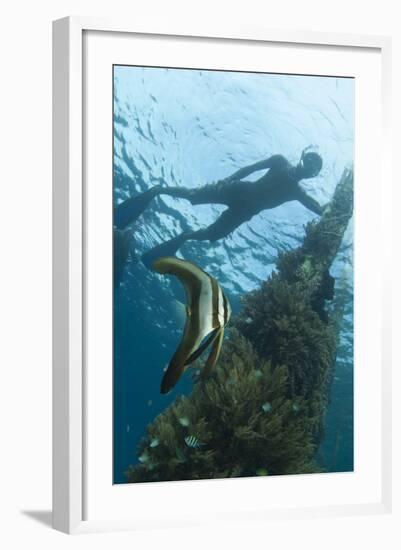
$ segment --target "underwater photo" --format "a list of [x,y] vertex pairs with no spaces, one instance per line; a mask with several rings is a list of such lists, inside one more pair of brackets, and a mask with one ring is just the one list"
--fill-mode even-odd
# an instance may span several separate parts
[[344,77],[113,65],[113,269],[113,484],[127,483],[344,472],[354,469],[353,244],[354,78]]

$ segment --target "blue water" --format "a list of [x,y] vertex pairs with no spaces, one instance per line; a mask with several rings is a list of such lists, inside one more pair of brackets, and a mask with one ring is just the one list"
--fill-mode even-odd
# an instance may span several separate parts
[[[311,145],[323,158],[323,168],[317,178],[302,181],[302,187],[322,205],[329,200],[344,168],[352,163],[354,140],[354,81],[344,78],[257,74],[211,71],[115,66],[114,72],[114,205],[155,185],[197,187],[226,177],[242,167],[280,153],[292,163],[297,163],[304,148]],[[178,396],[191,390],[190,374],[185,374],[171,394],[161,396],[159,390],[163,370],[179,343],[183,322],[175,300],[184,301],[183,291],[177,281],[150,272],[138,259],[143,252],[183,231],[201,229],[214,221],[225,207],[210,205],[192,206],[188,201],[163,195],[155,199],[133,226],[134,250],[128,261],[121,286],[114,295],[114,482],[125,482],[124,469],[137,462],[136,449],[148,423]],[[224,239],[215,243],[190,241],[181,248],[179,255],[198,263],[221,283],[235,312],[239,310],[241,295],[257,287],[273,271],[278,251],[291,249],[301,244],[304,225],[316,216],[297,202],[289,202],[275,209],[260,213]],[[327,471],[348,471],[353,469],[353,233],[351,222],[332,270],[344,312],[336,369],[326,427],[326,436],[318,453],[318,459]],[[258,173],[246,179],[251,180],[262,176]]]

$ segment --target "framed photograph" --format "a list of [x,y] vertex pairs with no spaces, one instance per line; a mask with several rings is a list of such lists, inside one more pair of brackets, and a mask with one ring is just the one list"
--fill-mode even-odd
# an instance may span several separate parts
[[71,532],[201,524],[223,521],[262,521],[270,518],[381,513],[391,510],[389,302],[385,204],[391,194],[389,152],[390,42],[387,38],[272,31],[154,28],[76,17],[55,21],[53,48],[54,191],[53,452],[53,527]]

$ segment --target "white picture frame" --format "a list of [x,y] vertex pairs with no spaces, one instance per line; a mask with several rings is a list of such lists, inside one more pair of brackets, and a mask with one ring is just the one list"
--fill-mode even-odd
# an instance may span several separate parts
[[[143,28],[139,25],[121,21],[108,21],[84,17],[69,17],[54,22],[53,35],[53,527],[67,533],[121,529],[135,529],[154,524],[154,512],[146,498],[150,493],[155,500],[169,498],[169,484],[145,484],[140,488],[141,500],[137,502],[142,514],[138,520],[139,513],[108,517],[103,515],[93,518],[87,516],[86,478],[88,473],[85,458],[88,433],[86,395],[87,390],[85,300],[86,287],[84,274],[88,258],[84,201],[85,151],[83,135],[85,112],[83,59],[85,54],[84,33],[107,33],[110,41],[116,36],[145,36],[150,40],[162,37],[176,37],[185,42],[195,41],[212,44],[217,40],[233,43],[284,44],[311,49],[321,47],[342,49],[346,53],[360,50],[373,51],[379,56],[381,69],[380,141],[381,145],[380,187],[390,193],[389,129],[390,125],[390,69],[391,41],[386,37],[347,35],[293,31],[181,28],[179,24],[165,28]],[[386,272],[384,268],[380,277],[380,304],[382,320],[380,339],[381,357],[377,366],[380,384],[369,389],[380,405],[380,440],[375,442],[379,447],[380,497],[362,502],[356,500],[328,503],[318,506],[299,500],[290,508],[283,505],[266,511],[261,504],[255,504],[253,518],[262,521],[271,517],[311,517],[315,515],[344,515],[388,512],[391,508],[391,375],[389,312],[391,298]],[[237,511],[245,521],[248,516],[235,502],[236,487],[231,484],[227,489],[233,503],[231,509],[215,521],[235,521]],[[162,525],[189,525],[203,521],[193,513],[186,516],[167,516]],[[188,495],[196,490],[199,502],[204,504],[207,497],[191,483],[182,483],[178,490]],[[385,232],[387,220],[382,208],[380,232]],[[389,266],[390,251],[384,249],[382,263]],[[199,482],[210,491],[210,484],[219,482]],[[221,491],[221,486],[214,485],[214,490]],[[255,488],[254,480],[247,490]]]

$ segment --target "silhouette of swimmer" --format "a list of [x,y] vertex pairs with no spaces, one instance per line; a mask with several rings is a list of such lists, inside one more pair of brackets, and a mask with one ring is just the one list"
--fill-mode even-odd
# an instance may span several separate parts
[[[164,256],[173,256],[184,243],[189,240],[207,240],[214,242],[227,236],[243,223],[250,220],[254,216],[264,210],[271,209],[290,201],[297,201],[316,214],[321,215],[323,210],[319,203],[305,193],[299,185],[299,180],[317,177],[322,167],[322,158],[316,152],[308,152],[306,148],[302,153],[299,163],[294,167],[283,155],[273,155],[267,159],[241,169],[225,179],[212,184],[193,189],[178,187],[163,188],[159,186],[152,188],[153,196],[164,194],[174,197],[188,199],[193,205],[204,204],[221,204],[228,207],[218,218],[215,222],[204,229],[182,233],[176,237],[153,248],[142,256],[143,262],[148,268],[156,258]],[[257,171],[266,169],[269,171],[256,181],[243,181],[244,178]],[[152,193],[147,192],[148,196],[142,198],[142,204],[151,200]]]

